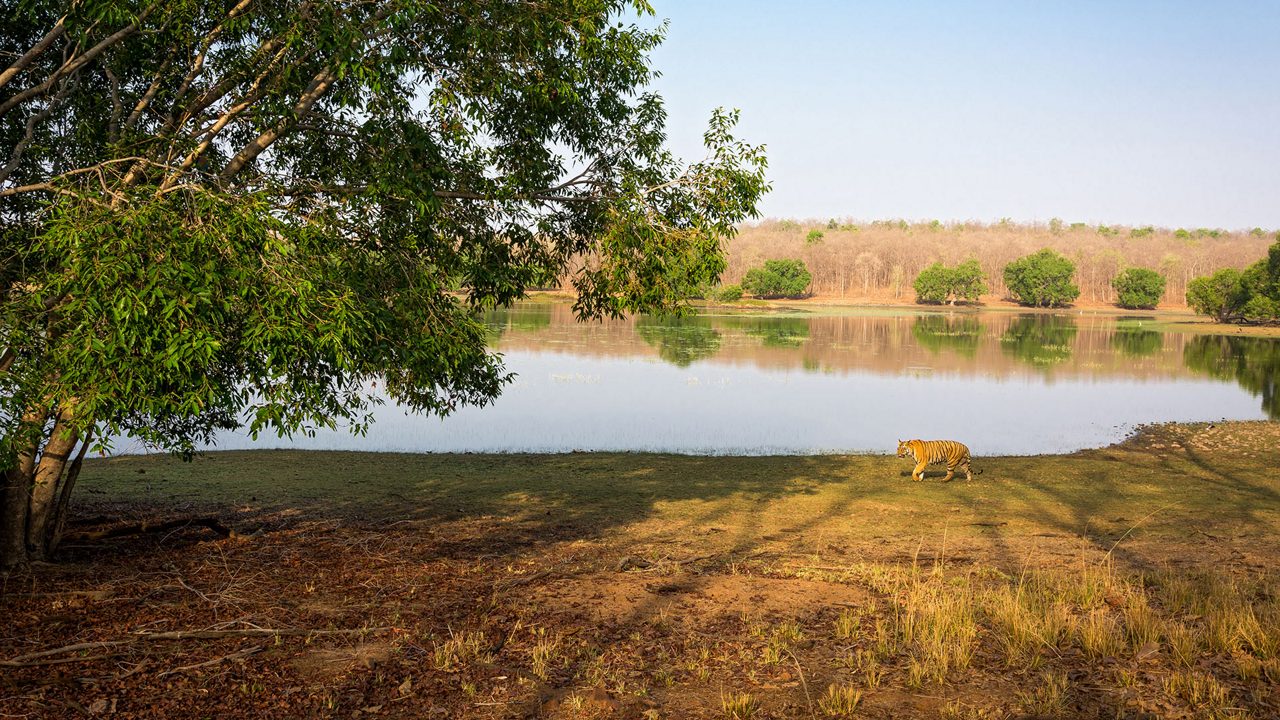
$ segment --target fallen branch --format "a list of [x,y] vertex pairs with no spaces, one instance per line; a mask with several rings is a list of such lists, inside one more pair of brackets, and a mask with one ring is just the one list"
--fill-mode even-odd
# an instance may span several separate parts
[[370,628],[329,630],[300,628],[260,628],[229,630],[170,631],[164,632],[138,632],[128,639],[79,643],[19,656],[6,660],[0,660],[0,667],[23,667],[70,662],[107,657],[112,655],[101,655],[90,658],[77,658],[32,662],[40,659],[77,651],[135,644],[144,641],[175,641],[217,639],[237,637],[310,636],[363,634],[391,631],[393,627],[374,627]]
[[20,667],[25,666],[26,661],[82,650],[93,649],[129,644],[133,640],[119,640],[115,641],[102,641],[78,643],[57,648],[23,655],[8,660],[0,661],[0,666],[11,666]]
[[255,646],[219,657],[200,663],[180,667],[158,673],[158,677],[164,677],[169,675],[219,664],[226,661],[244,658],[261,651],[266,646]]
[[298,628],[257,628],[233,630],[173,631],[161,632],[145,632],[135,633],[136,639],[151,641],[176,641],[200,639],[217,639],[235,637],[305,636],[320,635],[348,635],[391,631],[392,627],[377,627],[373,628],[325,630]]
[[118,537],[192,527],[205,527],[224,538],[241,536],[232,529],[224,525],[214,517],[184,518],[160,522],[143,522],[134,524],[117,526],[100,530],[71,532],[64,536],[64,541],[93,541]]
[[80,662],[87,662],[119,656],[122,653],[107,653],[89,656],[64,658],[46,658],[28,661],[21,661],[13,660],[0,662],[0,666],[11,667],[32,667],[53,665]]

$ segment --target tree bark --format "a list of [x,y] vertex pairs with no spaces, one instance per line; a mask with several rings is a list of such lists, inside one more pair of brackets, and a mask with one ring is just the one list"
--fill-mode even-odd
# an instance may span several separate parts
[[31,430],[33,436],[24,443],[14,459],[13,465],[5,472],[3,493],[0,497],[0,569],[7,570],[28,559],[26,544],[27,513],[40,445],[42,438],[40,433],[45,417],[43,411],[29,410],[23,417],[19,428]]
[[57,505],[59,483],[67,466],[78,439],[78,434],[74,429],[74,411],[70,406],[60,410],[34,472],[28,508],[26,526],[26,544],[29,560],[46,560],[52,549],[50,540],[56,526],[55,509]]

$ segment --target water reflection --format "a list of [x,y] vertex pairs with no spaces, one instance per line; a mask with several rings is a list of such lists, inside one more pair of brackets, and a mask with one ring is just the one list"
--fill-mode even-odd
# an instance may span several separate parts
[[706,317],[661,317],[643,316],[636,319],[635,329],[640,338],[657,349],[660,358],[679,367],[686,367],[694,362],[712,357],[721,349],[721,335]]
[[758,338],[764,347],[775,348],[800,347],[810,336],[810,320],[804,318],[782,317],[724,317],[718,319],[724,327],[737,329],[751,337]]
[[1241,387],[1262,398],[1262,408],[1272,420],[1280,419],[1280,398],[1277,394],[1277,379],[1280,374],[1280,341],[1264,338],[1221,336],[1195,336],[1184,348],[1184,357],[1187,367],[1213,377],[1237,382]]
[[1018,317],[1000,337],[1002,350],[1011,356],[1032,365],[1043,366],[1059,364],[1071,358],[1078,329],[1072,318],[1053,315],[1034,315]]
[[224,435],[219,447],[279,447],[427,451],[497,451],[646,450],[697,453],[812,453],[857,451],[890,452],[899,437],[954,437],[968,442],[976,454],[1061,452],[1119,440],[1137,423],[1280,417],[1275,378],[1280,371],[1280,342],[1268,339],[1161,334],[1141,326],[1150,319],[1074,314],[943,313],[879,310],[828,316],[733,315],[678,318],[638,317],[577,324],[569,305],[540,303],[487,314],[493,345],[518,377],[490,407],[463,409],[445,420],[408,416],[394,406],[381,407],[366,438],[324,432],[292,442]]
[[981,323],[976,316],[969,315],[954,317],[934,314],[917,317],[912,327],[912,334],[918,344],[935,354],[947,349],[957,353],[966,358],[974,358],[977,352],[982,331]]
[[529,303],[519,306],[518,312],[508,308],[500,308],[486,311],[482,318],[489,330],[489,343],[494,343],[507,331],[535,332],[550,327],[553,319],[553,305],[545,303]]
[[1138,327],[1130,327],[1122,326],[1117,328],[1111,339],[1112,346],[1119,352],[1129,357],[1143,357],[1152,355],[1160,351],[1163,347],[1163,335],[1159,332]]

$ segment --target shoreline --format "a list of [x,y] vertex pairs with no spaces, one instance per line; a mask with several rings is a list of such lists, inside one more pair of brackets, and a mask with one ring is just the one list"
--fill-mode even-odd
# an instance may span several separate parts
[[[1115,317],[1154,317],[1153,330],[1198,334],[1280,338],[1280,326],[1223,324],[1195,313],[1186,307],[1162,306],[1148,310],[1120,308],[1114,305],[1075,304],[1058,308],[1025,307],[1009,301],[990,298],[977,304],[955,305],[928,305],[907,301],[855,300],[817,295],[801,299],[749,300],[727,304],[701,300],[690,301],[690,307],[699,314],[760,314],[781,315],[792,314],[810,317],[888,313],[908,315],[935,314],[974,314],[986,312],[1004,314],[1030,314]],[[541,290],[530,292],[523,302],[572,302],[574,295],[561,291]]]

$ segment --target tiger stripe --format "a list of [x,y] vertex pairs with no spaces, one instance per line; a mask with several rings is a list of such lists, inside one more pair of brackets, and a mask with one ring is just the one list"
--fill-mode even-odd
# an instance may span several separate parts
[[924,471],[928,465],[946,463],[947,474],[942,482],[949,482],[953,477],[957,466],[963,470],[968,481],[972,479],[970,448],[962,443],[950,440],[935,440],[927,441],[914,439],[904,441],[899,439],[897,453],[898,457],[904,458],[909,455],[915,460],[916,465],[912,472],[913,481],[923,481]]

